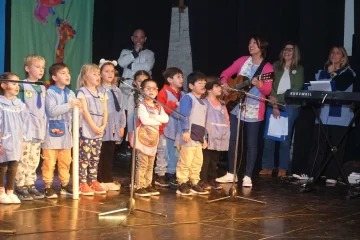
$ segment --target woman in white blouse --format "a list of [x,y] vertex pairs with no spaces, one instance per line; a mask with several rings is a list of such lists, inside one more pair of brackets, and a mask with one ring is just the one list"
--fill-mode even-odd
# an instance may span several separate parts
[[[303,89],[304,77],[304,72],[303,67],[299,64],[300,58],[300,52],[298,46],[293,43],[289,42],[285,43],[280,53],[280,60],[273,64],[275,75],[274,81],[272,87],[272,94],[269,96],[270,100],[281,103],[285,103],[284,96],[285,91],[289,89],[298,90]],[[273,105],[269,104],[266,112],[272,114],[276,118],[280,117],[280,112],[285,111],[288,116],[288,134],[285,138],[285,140],[280,142],[279,157],[279,167],[278,176],[285,176],[289,167],[290,157],[290,152],[292,140],[292,134],[294,127],[295,121],[299,114],[300,110],[300,106],[292,105],[286,105],[286,107],[282,107],[279,105]],[[274,168],[275,140],[269,139],[265,139],[262,161],[262,169],[259,174],[262,175],[271,175]]]

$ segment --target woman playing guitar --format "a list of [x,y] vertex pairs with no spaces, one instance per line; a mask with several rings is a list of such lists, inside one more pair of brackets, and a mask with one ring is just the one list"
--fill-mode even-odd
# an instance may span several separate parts
[[[256,98],[246,97],[243,102],[241,110],[238,103],[230,113],[230,126],[231,132],[228,156],[229,164],[229,172],[222,177],[216,179],[217,182],[224,183],[233,181],[233,174],[236,174],[236,169],[234,169],[234,160],[236,140],[236,132],[245,129],[244,135],[246,139],[247,157],[246,155],[247,162],[245,175],[243,179],[243,187],[252,187],[251,175],[256,162],[257,156],[258,135],[261,123],[264,119],[265,107],[265,101]],[[250,40],[248,48],[249,50],[250,56],[243,56],[238,59],[228,68],[221,73],[222,81],[225,95],[229,95],[230,91],[225,91],[230,85],[228,81],[233,75],[240,75],[251,79],[250,94],[260,97],[265,97],[271,93],[272,87],[272,78],[265,80],[259,80],[259,74],[273,73],[273,66],[269,63],[263,62],[266,56],[268,43],[262,37],[254,35]],[[241,118],[240,129],[237,129],[237,118],[239,109]],[[239,146],[240,156],[241,154],[241,142],[243,139],[240,132]],[[235,178],[237,182],[237,176]]]

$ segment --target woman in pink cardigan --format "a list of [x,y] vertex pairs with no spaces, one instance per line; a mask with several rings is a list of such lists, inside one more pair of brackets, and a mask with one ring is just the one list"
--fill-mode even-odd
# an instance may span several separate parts
[[[259,36],[253,36],[250,40],[248,48],[249,50],[250,56],[243,56],[236,60],[230,67],[223,71],[221,75],[223,84],[226,88],[228,78],[234,75],[240,75],[248,77],[251,81],[252,86],[249,93],[261,97],[266,97],[271,93],[272,87],[272,79],[264,81],[258,79],[257,76],[254,76],[258,68],[266,56],[268,43],[264,39]],[[256,99],[257,98],[246,97],[244,104],[240,112],[241,121],[240,128],[245,130],[244,141],[246,138],[247,157],[246,155],[247,162],[245,175],[243,179],[242,187],[252,187],[252,183],[251,179],[253,170],[256,162],[258,149],[257,150],[259,131],[261,123],[264,119],[265,107],[265,101]],[[230,124],[231,134],[228,154],[229,166],[229,172],[222,177],[216,179],[217,182],[223,183],[232,182],[233,180],[233,174],[236,174],[236,169],[234,169],[234,161],[236,138],[237,128],[237,117],[239,114],[239,103],[230,113]],[[257,73],[256,75],[273,72],[273,68],[271,64],[267,62],[260,73]],[[241,134],[240,132],[239,147],[239,152],[238,156],[241,156],[242,142]],[[237,176],[235,176],[236,182],[237,180]]]

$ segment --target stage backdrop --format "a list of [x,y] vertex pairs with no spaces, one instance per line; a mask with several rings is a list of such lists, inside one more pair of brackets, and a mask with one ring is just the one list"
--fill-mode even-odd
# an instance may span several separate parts
[[25,78],[23,60],[26,55],[33,54],[37,54],[43,56],[46,60],[46,73],[44,80],[49,80],[48,67],[55,62],[65,62],[70,68],[72,78],[71,85],[72,90],[76,87],[76,80],[81,68],[83,64],[92,62],[92,30],[93,20],[94,0],[79,1],[77,0],[68,0],[64,1],[60,0],[29,0],[25,1],[21,0],[12,0],[11,11],[11,70],[21,76],[21,78]]
[[0,0],[0,38],[0,73],[4,72],[4,65],[5,47],[5,12],[6,0]]

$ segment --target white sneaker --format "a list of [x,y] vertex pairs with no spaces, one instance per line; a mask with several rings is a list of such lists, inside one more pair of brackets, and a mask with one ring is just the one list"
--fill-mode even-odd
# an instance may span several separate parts
[[12,202],[8,195],[6,193],[2,193],[1,195],[0,193],[0,204],[11,204]]
[[329,184],[336,184],[337,182],[337,180],[331,179],[326,179],[326,183]]
[[119,191],[121,186],[120,183],[116,182],[112,182],[108,183],[100,183],[100,184],[102,187],[103,188],[107,191]]
[[[233,180],[234,174],[232,174],[228,172],[225,175],[219,178],[218,179],[217,177],[215,181],[221,183],[229,183],[233,182]],[[238,182],[237,176],[235,174],[235,182]]]
[[242,186],[245,187],[252,187],[252,181],[250,177],[246,176],[244,176],[243,181],[243,182]]
[[14,205],[15,204],[20,204],[21,202],[19,198],[16,196],[18,195],[16,195],[12,193],[13,194],[8,194],[8,196]]

